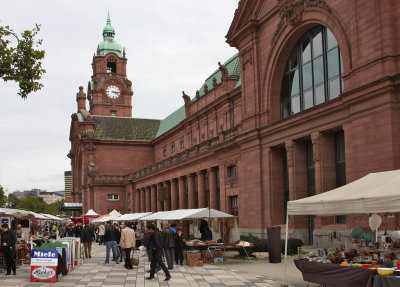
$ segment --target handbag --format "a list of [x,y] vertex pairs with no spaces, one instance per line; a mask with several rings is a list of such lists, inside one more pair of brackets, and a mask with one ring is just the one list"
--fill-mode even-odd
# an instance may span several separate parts
[[131,261],[132,265],[137,266],[139,265],[139,257],[136,257],[132,256]]

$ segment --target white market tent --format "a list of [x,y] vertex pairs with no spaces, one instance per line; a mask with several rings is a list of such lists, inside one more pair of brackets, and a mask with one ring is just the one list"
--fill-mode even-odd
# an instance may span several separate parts
[[20,209],[2,208],[0,208],[0,216],[12,216],[17,218],[26,219],[31,219],[36,217],[34,212],[22,210]]
[[98,214],[92,209],[91,209],[84,215],[89,216],[95,216],[100,215]]
[[143,217],[146,216],[150,215],[153,212],[145,212],[143,213],[135,213],[125,214],[115,219],[115,221],[134,221],[138,220]]
[[165,221],[172,220],[195,219],[206,218],[230,218],[235,216],[214,209],[204,208],[200,208],[198,209],[181,209],[170,211],[163,211],[157,212],[141,218],[140,221],[150,221],[161,220]]
[[400,170],[395,170],[383,172],[371,173],[357,180],[338,188],[313,196],[288,202],[287,209],[288,215],[333,215],[363,213],[373,213],[396,212],[400,212]]
[[113,221],[122,215],[117,211],[115,209],[107,215],[104,215],[100,217],[96,218],[91,221],[91,223],[101,223],[109,221]]
[[49,218],[49,220],[51,220],[62,221],[63,219],[59,217],[49,214],[41,214]]
[[[289,201],[287,205],[287,221],[289,215],[323,215],[327,216],[332,215],[372,213],[400,212],[400,170],[394,170],[383,172],[371,173],[359,179],[338,188],[313,196],[297,200]],[[287,242],[288,236],[288,224],[286,224],[285,257],[284,284],[285,284],[286,274]]]

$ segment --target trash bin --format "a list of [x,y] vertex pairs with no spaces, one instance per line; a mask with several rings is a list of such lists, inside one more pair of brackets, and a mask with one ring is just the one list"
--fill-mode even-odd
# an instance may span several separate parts
[[269,258],[269,262],[272,263],[281,263],[281,228],[282,227],[278,226],[267,227],[268,244]]

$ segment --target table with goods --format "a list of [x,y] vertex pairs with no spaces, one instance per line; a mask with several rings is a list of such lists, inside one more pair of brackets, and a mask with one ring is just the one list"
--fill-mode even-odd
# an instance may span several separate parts
[[400,238],[392,237],[395,240],[383,238],[383,242],[379,244],[371,242],[373,237],[369,234],[365,234],[361,228],[354,228],[350,231],[351,239],[351,243],[346,245],[346,247],[341,249],[316,249],[304,256],[299,252],[298,259],[294,260],[296,267],[302,272],[303,280],[309,282],[330,286],[351,287],[385,287],[400,286],[400,242],[397,242]]

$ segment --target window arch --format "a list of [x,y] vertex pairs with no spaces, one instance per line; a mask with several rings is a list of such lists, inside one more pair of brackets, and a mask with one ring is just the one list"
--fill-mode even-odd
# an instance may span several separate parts
[[323,26],[319,25],[308,31],[298,42],[292,51],[288,60],[282,82],[281,97],[281,118],[285,118],[289,116],[318,105],[338,97],[343,90],[343,83],[341,75],[343,74],[343,65],[341,52],[334,36],[330,30]]

